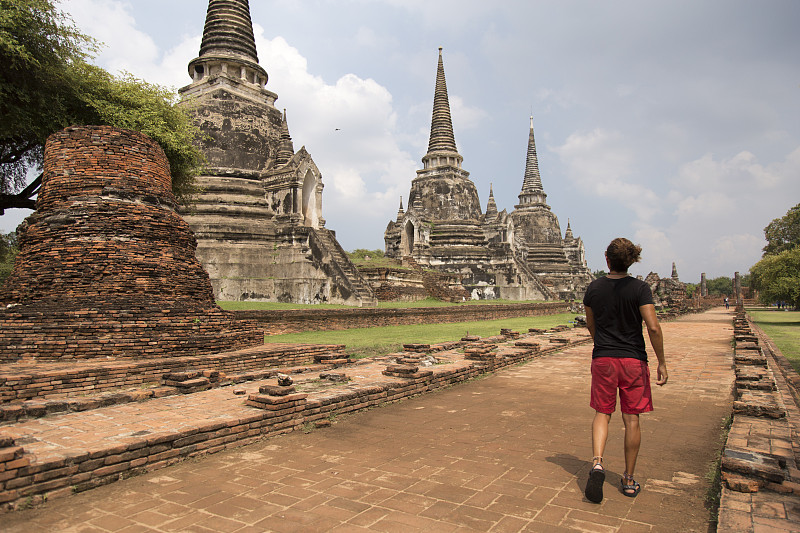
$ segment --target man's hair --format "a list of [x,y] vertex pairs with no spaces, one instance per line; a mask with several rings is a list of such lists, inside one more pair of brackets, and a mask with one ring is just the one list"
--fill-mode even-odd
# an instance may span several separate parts
[[642,249],[640,246],[636,245],[626,238],[619,237],[611,241],[606,251],[606,256],[608,260],[610,269],[617,272],[626,272],[632,264],[639,261]]

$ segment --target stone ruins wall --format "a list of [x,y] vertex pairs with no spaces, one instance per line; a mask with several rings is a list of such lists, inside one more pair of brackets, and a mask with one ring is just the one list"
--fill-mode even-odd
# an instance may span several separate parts
[[26,219],[19,236],[21,250],[10,277],[0,291],[0,363],[26,358],[41,360],[82,359],[104,357],[153,357],[199,355],[263,344],[263,332],[249,324],[239,322],[215,305],[209,277],[195,257],[196,242],[187,224],[175,211],[168,161],[160,147],[143,134],[109,127],[88,126],[68,128],[49,137],[45,151],[43,182],[35,213]]

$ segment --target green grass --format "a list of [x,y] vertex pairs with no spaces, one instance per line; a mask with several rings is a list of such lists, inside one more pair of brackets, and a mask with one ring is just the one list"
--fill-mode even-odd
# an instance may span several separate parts
[[433,343],[458,340],[467,334],[485,337],[499,334],[501,328],[508,328],[524,333],[530,328],[546,329],[557,325],[568,324],[576,314],[568,313],[534,317],[526,317],[470,322],[393,326],[330,331],[315,331],[269,336],[267,342],[311,343],[316,344],[347,344],[346,351],[356,358],[384,354],[401,351],[403,343]]
[[391,268],[400,270],[413,271],[410,267],[402,265],[400,261],[386,257],[373,256],[368,260],[362,257],[350,257],[352,263],[359,268]]
[[747,312],[755,323],[768,335],[794,367],[796,371],[800,372],[800,311],[788,311],[747,309]]
[[[354,308],[350,306],[335,304],[302,304],[271,302],[245,301],[216,301],[222,309],[234,311],[239,310],[275,310],[298,309],[321,309]],[[442,307],[464,305],[496,305],[520,303],[538,303],[534,301],[492,300],[470,300],[459,303],[450,303],[430,298],[411,302],[378,302],[378,309],[413,308]]]

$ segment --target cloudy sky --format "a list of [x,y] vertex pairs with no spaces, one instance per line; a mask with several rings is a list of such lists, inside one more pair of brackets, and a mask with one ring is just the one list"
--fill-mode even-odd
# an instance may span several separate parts
[[[673,260],[683,281],[698,282],[702,271],[710,278],[744,272],[761,257],[764,227],[800,201],[800,3],[795,0],[609,0],[604,2],[585,0],[254,0],[251,9],[260,62],[271,76],[267,88],[280,95],[276,107],[286,108],[295,148],[305,145],[324,175],[323,215],[346,250],[383,248],[383,230],[396,214],[401,195],[404,200],[427,147],[438,51],[442,46],[456,141],[485,208],[491,183],[499,209],[513,210],[522,184],[530,114],[533,118],[542,180],[551,207],[565,231],[568,219],[575,234],[584,239],[590,269],[605,268],[602,251],[612,238],[625,235],[644,247],[642,262],[631,269],[634,274],[669,276]],[[178,88],[189,83],[186,64],[198,54],[207,3],[203,0],[63,0],[60,4],[83,31],[106,43],[96,62],[111,71],[125,70],[148,81]],[[25,213],[14,209],[0,219],[4,231],[12,229]]]

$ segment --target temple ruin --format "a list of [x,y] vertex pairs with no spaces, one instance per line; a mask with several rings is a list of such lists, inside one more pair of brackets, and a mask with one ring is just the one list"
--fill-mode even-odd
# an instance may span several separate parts
[[266,70],[259,65],[247,0],[210,0],[199,55],[187,65],[192,83],[179,90],[183,105],[194,117],[202,133],[201,148],[207,159],[206,173],[196,180],[201,190],[192,204],[181,210],[198,240],[197,257],[209,273],[216,300],[247,300],[307,303],[339,303],[372,307],[376,301],[369,285],[352,264],[331,230],[326,229],[322,211],[323,175],[304,146],[295,152],[289,131],[286,112],[274,107],[278,96],[266,88],[268,77]]
[[545,202],[546,196],[542,187],[531,121],[524,179],[519,201],[512,213],[498,210],[491,187],[486,212],[482,213],[476,187],[462,166],[463,160],[455,143],[441,49],[439,53],[429,145],[422,159],[423,165],[412,182],[406,211],[401,204],[396,220],[388,224],[384,236],[387,256],[435,270],[459,274],[472,299],[576,299],[594,277],[587,267],[582,239],[574,237],[570,227],[563,240],[557,218]]
[[159,145],[141,133],[104,126],[71,127],[49,136],[45,148],[43,181],[36,203],[36,211],[23,222],[18,232],[20,247],[11,275],[0,289],[0,362],[34,361],[93,360],[126,357],[150,359],[202,355],[263,344],[263,330],[235,319],[215,304],[209,278],[194,255],[196,243],[187,224],[176,212],[168,161]]
[[[676,308],[681,306],[687,297],[687,287],[686,283],[680,281],[676,265],[673,261],[672,266],[671,274],[669,278],[660,278],[658,274],[654,272],[650,272],[643,280],[649,285],[653,296],[655,305],[659,308]],[[704,280],[704,273],[701,282],[701,284]]]

